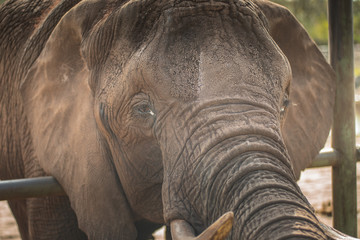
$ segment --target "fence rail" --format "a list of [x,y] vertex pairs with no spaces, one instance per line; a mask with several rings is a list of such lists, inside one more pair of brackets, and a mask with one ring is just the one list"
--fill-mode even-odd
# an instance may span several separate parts
[[[0,201],[6,200],[26,198],[42,197],[51,196],[58,196],[65,195],[64,190],[54,177],[50,176],[45,176],[47,177],[43,177],[20,179],[8,180],[0,181]],[[335,166],[337,162],[338,155],[337,151],[331,148],[326,148],[328,149],[323,149],[308,168],[314,168],[330,166]],[[358,146],[356,150],[356,155],[357,161],[360,161],[360,146]]]
[[50,176],[45,177],[29,178],[9,180],[0,181],[0,201],[5,200],[24,198],[42,197],[49,196],[54,196],[65,195],[64,190],[54,177]]

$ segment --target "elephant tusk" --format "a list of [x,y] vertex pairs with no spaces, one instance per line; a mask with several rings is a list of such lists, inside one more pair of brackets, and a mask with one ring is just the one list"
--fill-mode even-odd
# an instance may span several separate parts
[[187,222],[183,220],[175,220],[171,221],[170,225],[172,237],[175,240],[221,240],[226,238],[231,231],[234,219],[234,215],[233,212],[228,212],[223,215],[209,227],[198,236],[195,236],[195,232],[192,226]]
[[326,235],[328,236],[329,240],[355,240],[359,238],[354,238],[350,236],[348,236],[331,227],[326,225],[322,223],[320,223],[320,225],[325,232]]

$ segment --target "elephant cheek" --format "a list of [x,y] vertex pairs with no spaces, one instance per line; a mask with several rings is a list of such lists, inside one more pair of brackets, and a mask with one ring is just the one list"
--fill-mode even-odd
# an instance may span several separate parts
[[137,219],[146,219],[153,222],[160,223],[164,222],[162,208],[163,210],[161,191],[163,176],[163,172],[161,152],[157,144],[151,139],[146,139],[132,145],[128,144],[128,145],[116,148],[115,155],[116,157],[115,166],[122,185],[124,189],[127,199],[132,210],[135,214]]

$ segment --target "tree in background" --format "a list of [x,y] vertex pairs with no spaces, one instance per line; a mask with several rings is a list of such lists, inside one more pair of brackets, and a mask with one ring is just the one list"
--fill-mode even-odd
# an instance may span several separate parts
[[354,39],[355,43],[356,43],[360,44],[360,0],[355,0],[353,3],[353,14],[354,34]]

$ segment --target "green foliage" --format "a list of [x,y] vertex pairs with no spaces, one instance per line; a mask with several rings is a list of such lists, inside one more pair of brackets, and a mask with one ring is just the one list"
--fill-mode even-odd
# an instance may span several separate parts
[[0,0],[0,4],[1,4],[7,0]]
[[[320,45],[327,44],[328,40],[328,32],[327,9],[327,0],[271,0],[288,8],[304,26],[314,40]],[[360,43],[360,0],[353,0],[353,15],[354,35],[354,39],[355,43]]]
[[353,3],[353,16],[354,34],[354,39],[355,43],[360,43],[360,0],[355,0]]

